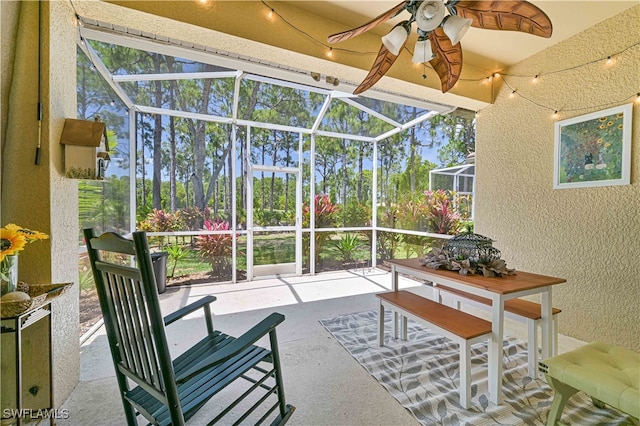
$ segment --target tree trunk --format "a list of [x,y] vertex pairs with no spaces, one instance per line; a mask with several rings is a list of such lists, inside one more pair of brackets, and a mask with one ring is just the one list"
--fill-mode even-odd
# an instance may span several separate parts
[[347,141],[343,139],[342,144],[342,199],[343,209],[346,209],[347,199],[348,173],[347,166]]
[[228,157],[228,166],[227,171],[224,179],[227,184],[226,188],[227,186],[225,201],[225,210],[227,213],[227,217],[231,219],[232,209],[233,209],[232,202],[233,196],[232,198],[233,192],[233,180],[231,175],[233,164],[232,164],[235,160],[230,154]]
[[[272,174],[270,189],[270,211],[273,212],[274,208],[274,202],[275,180],[276,175],[274,171]],[[277,155],[278,147],[277,138],[277,134],[276,130],[273,130],[273,144],[272,149],[273,147],[272,163],[275,167],[277,160]]]
[[[162,146],[161,148],[163,130],[162,125],[162,116],[159,114],[154,114],[154,121],[153,146],[153,207],[156,209],[161,209],[161,190],[162,178],[161,174],[162,166]],[[154,81],[154,106],[158,108],[162,108],[162,81]],[[154,69],[155,73],[160,74],[160,60],[159,55],[153,54]]]
[[364,145],[366,144],[360,140],[359,145],[358,167],[357,190],[357,197],[358,203],[362,203],[363,199],[362,195],[363,187],[363,164],[365,148]]
[[[172,115],[170,118],[170,162],[169,167],[170,189],[170,208],[172,212],[175,212],[177,207],[176,192],[176,138],[175,119]],[[174,108],[173,104],[171,108]]]
[[[261,173],[261,208],[264,209],[266,204],[265,184],[264,181],[265,176],[263,170]],[[261,155],[262,165],[264,165],[266,156],[266,144],[263,143],[261,151]]]
[[140,156],[141,162],[141,197],[140,201],[139,206],[146,206],[146,167],[145,144],[146,134],[145,130],[143,114],[138,113],[139,120],[139,126],[141,146]]

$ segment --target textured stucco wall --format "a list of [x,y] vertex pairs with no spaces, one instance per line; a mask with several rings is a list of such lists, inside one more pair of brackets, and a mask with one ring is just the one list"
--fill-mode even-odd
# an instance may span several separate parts
[[[8,104],[9,90],[13,73],[12,63],[15,52],[15,38],[20,7],[20,2],[16,1],[0,1],[0,15],[1,19],[0,28],[0,73],[1,77],[0,120],[0,134],[1,146],[4,146],[6,129],[8,108],[5,106]],[[2,151],[0,147],[0,157]]]
[[[477,125],[477,232],[492,237],[510,267],[565,278],[569,282],[554,288],[554,306],[561,308],[560,332],[585,341],[599,340],[640,350],[640,142],[640,104],[633,103],[631,185],[553,190],[554,126],[553,111],[536,106],[520,97],[508,98],[512,90],[503,85],[494,104],[479,113]],[[608,67],[601,61],[566,72],[544,76],[548,72],[583,64],[619,52],[640,41],[640,6],[637,6],[521,62],[506,72],[515,75],[543,75],[537,84],[531,84],[531,78],[504,77],[519,93],[539,103],[560,110],[560,120],[604,109],[596,106],[610,103],[614,106],[631,102],[640,88],[640,46],[636,45],[614,59],[615,63]],[[583,111],[567,112],[561,110],[585,107]]]
[[[79,381],[79,350],[78,327],[79,318],[77,257],[78,219],[77,182],[62,178],[62,149],[59,143],[64,118],[76,116],[76,77],[75,73],[76,51],[76,30],[73,9],[69,3],[62,1],[42,2],[41,96],[43,107],[41,163],[34,165],[35,151],[38,139],[37,107],[38,97],[38,2],[23,1],[20,8],[19,23],[15,39],[16,55],[12,62],[13,78],[8,84],[3,73],[2,88],[9,87],[9,95],[2,94],[3,105],[7,108],[6,142],[2,154],[2,225],[11,222],[49,234],[50,239],[36,243],[20,254],[19,278],[26,282],[37,283],[56,282],[76,282],[71,290],[53,303],[53,347],[55,383],[54,388],[55,396],[54,403],[58,406],[64,401]],[[2,25],[14,25],[18,15],[3,15]]]

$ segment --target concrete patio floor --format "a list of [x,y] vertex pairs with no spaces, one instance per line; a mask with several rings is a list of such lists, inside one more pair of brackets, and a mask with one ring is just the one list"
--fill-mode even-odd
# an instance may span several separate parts
[[[163,311],[169,313],[205,295],[215,295],[217,300],[212,306],[215,315],[214,327],[237,337],[272,312],[280,312],[287,318],[277,329],[287,402],[297,407],[288,424],[297,425],[412,425],[417,423],[413,417],[337,342],[330,335],[317,320],[378,308],[374,293],[391,290],[391,274],[377,269],[360,269],[300,277],[278,277],[243,283],[199,285],[170,288],[160,297]],[[58,421],[58,425],[119,425],[125,422],[105,333],[102,327],[81,346],[81,371],[79,384],[62,407],[69,410],[70,419]],[[168,327],[167,332],[171,351],[177,354],[201,339],[206,332],[201,310]],[[520,323],[507,319],[505,323],[505,335],[514,335],[526,341],[526,328]],[[432,288],[402,277],[399,286],[430,297]],[[560,335],[559,340],[559,353],[581,346],[584,342]],[[205,425],[210,417],[206,405],[189,423],[196,425]],[[475,314],[487,318],[487,312],[470,308]]]

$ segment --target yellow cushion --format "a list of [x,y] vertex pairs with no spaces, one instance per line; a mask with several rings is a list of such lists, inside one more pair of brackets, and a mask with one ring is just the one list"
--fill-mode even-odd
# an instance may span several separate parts
[[640,354],[624,348],[599,342],[593,342],[575,350],[553,357],[542,362],[547,368],[546,374],[576,389],[583,391],[593,397],[636,418],[640,418]]

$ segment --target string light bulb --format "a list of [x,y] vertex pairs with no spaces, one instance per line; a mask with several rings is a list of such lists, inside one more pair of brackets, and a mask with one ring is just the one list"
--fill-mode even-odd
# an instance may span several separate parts
[[613,60],[612,56],[608,56],[606,61],[606,65],[609,66],[613,64]]
[[636,99],[636,103],[640,104],[640,91],[638,94],[637,92]]
[[536,74],[532,80],[533,83],[537,83],[539,80],[539,75]]
[[115,100],[111,100],[110,102],[110,106],[113,107],[115,106]]
[[515,98],[516,94],[516,90],[514,90],[510,93],[509,98],[511,98],[511,99]]
[[327,50],[326,56],[330,58],[333,58],[333,48],[331,47],[329,47],[328,52]]
[[558,118],[558,110],[555,110],[553,114],[552,113],[552,118],[554,119]]
[[501,75],[497,72],[496,71],[493,75],[493,78],[499,78],[500,76]]

